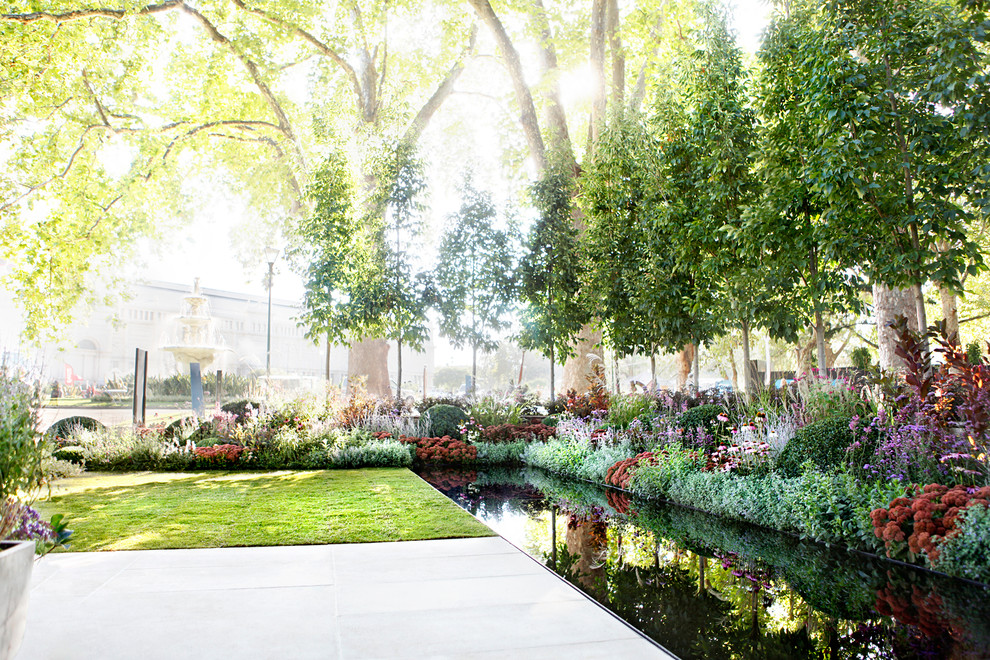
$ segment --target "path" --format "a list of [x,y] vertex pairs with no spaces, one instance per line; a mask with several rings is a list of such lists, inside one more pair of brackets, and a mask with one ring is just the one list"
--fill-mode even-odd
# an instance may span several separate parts
[[213,659],[404,658],[548,658],[601,659],[672,658],[666,653],[506,541],[497,537],[390,543],[56,554],[36,563],[25,640],[17,660]]

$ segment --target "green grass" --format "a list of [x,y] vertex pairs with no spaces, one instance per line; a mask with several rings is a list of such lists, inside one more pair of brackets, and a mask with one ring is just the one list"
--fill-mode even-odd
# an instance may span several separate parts
[[54,485],[50,499],[38,504],[45,518],[62,512],[73,531],[70,551],[119,550],[313,544],[411,540],[494,535],[492,531],[404,468],[321,471],[245,472],[89,474],[60,481]]

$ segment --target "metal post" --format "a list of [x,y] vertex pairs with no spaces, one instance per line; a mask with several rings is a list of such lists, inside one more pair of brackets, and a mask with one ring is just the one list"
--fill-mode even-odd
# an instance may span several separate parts
[[268,288],[267,332],[266,365],[266,385],[270,385],[271,357],[271,320],[272,298],[273,276],[273,269],[274,261],[269,261]]

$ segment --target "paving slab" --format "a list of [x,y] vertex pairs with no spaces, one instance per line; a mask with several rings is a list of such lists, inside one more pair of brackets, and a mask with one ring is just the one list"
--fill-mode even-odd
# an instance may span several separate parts
[[241,660],[413,658],[672,658],[667,653],[500,537],[390,543],[55,554],[35,565],[25,641],[16,660],[230,658]]

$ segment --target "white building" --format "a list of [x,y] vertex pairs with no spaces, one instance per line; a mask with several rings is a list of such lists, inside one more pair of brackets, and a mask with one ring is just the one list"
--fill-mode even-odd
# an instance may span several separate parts
[[[67,333],[66,348],[43,350],[43,369],[51,380],[65,381],[68,376],[98,385],[134,372],[135,348],[148,350],[148,376],[165,376],[179,371],[174,355],[162,347],[182,340],[179,318],[184,299],[192,294],[192,285],[154,281],[131,285],[128,297],[114,306],[98,305],[80,314]],[[218,359],[203,371],[221,369],[226,373],[261,376],[265,374],[268,300],[266,292],[240,293],[203,287],[200,292],[207,298],[215,332],[211,334],[221,348]],[[325,348],[307,339],[295,320],[302,310],[294,301],[273,299],[271,311],[271,371],[273,379],[283,377],[322,380],[325,374]],[[434,348],[431,341],[420,354],[404,348],[403,356],[404,389],[421,390],[425,368],[428,388],[432,387]],[[346,380],[348,348],[334,345],[331,350],[331,379],[338,385]],[[12,346],[12,333],[7,331],[0,336],[5,354],[26,361],[37,361],[33,350]],[[394,386],[397,370],[394,345],[389,355],[389,367]]]

